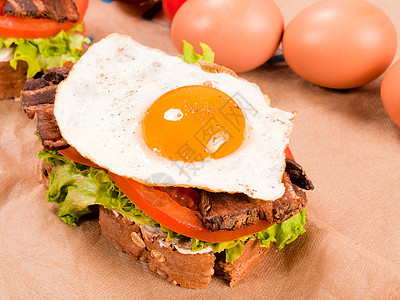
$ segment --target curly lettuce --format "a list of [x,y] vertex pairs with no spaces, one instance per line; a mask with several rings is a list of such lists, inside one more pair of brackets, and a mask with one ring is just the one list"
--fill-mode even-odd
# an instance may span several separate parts
[[27,77],[29,78],[34,77],[38,72],[42,71],[46,72],[53,67],[62,67],[67,62],[75,63],[82,55],[83,45],[84,43],[89,44],[91,40],[78,33],[83,31],[83,24],[79,24],[68,31],[60,31],[57,35],[48,38],[28,39],[16,38],[0,37],[0,49],[4,47],[7,48],[14,47],[14,56],[10,63],[11,67],[15,69],[17,68],[18,61],[24,61],[28,64]]
[[[96,205],[101,205],[109,210],[114,210],[131,219],[136,223],[153,227],[158,227],[162,230],[167,233],[167,241],[183,237],[183,236],[169,229],[155,221],[134,205],[113,182],[107,171],[94,168],[76,163],[64,157],[57,152],[41,150],[38,155],[40,159],[45,159],[47,164],[51,164],[53,167],[49,175],[49,180],[48,189],[46,192],[48,202],[54,202],[59,204],[59,217],[66,223],[74,226],[78,225],[80,219],[83,215],[91,213],[91,206]],[[211,243],[191,238],[192,251],[199,251],[207,247],[211,247],[213,251],[218,252],[225,251],[226,261],[232,263],[241,256],[244,242],[251,238],[255,238],[259,240],[262,247],[270,248],[272,242],[277,244],[277,251],[280,251],[285,245],[290,243],[305,232],[305,221],[306,212],[303,208],[301,212],[289,219],[279,224],[275,224],[265,230],[252,235],[243,237],[237,240],[220,243]]]
[[183,41],[183,54],[178,56],[181,58],[186,62],[189,63],[195,63],[200,60],[204,60],[209,62],[214,63],[215,54],[214,53],[208,45],[203,43],[199,43],[203,51],[203,55],[198,55],[200,54],[195,53],[194,48],[191,44],[184,40]]
[[156,226],[160,225],[140,210],[120,191],[106,171],[90,167],[76,163],[64,157],[56,151],[49,151],[41,150],[38,154],[39,159],[45,159],[46,163],[52,165],[52,170],[49,175],[49,179],[48,190],[46,191],[47,201],[58,203],[59,207],[59,218],[69,225],[77,226],[80,218],[84,215],[91,213],[90,205],[101,205],[109,210],[114,210],[130,218],[136,223],[141,225]]

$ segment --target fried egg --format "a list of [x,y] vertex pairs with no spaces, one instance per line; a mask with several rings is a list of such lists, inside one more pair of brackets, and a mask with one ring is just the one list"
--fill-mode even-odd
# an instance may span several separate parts
[[141,45],[128,36],[113,34],[94,44],[73,67],[67,79],[60,84],[57,90],[54,112],[63,138],[82,155],[102,167],[116,174],[150,185],[193,187],[215,192],[244,193],[253,198],[273,201],[284,194],[284,187],[281,181],[285,166],[285,149],[289,142],[295,114],[270,107],[260,89],[257,85],[224,73],[211,73],[203,71],[200,66],[186,63],[180,58]]

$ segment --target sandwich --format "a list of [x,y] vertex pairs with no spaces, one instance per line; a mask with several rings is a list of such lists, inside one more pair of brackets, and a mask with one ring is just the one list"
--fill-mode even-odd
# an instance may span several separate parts
[[32,1],[28,0],[0,0],[0,99],[9,99],[19,97],[20,93],[24,86],[26,79],[42,75],[53,67],[61,67],[65,64],[71,64],[77,61],[82,54],[83,44],[91,41],[83,36],[83,29],[82,20],[88,6],[88,0],[57,0],[53,1],[43,0]]
[[214,274],[226,279],[232,287],[240,282],[264,257],[273,244],[278,251],[304,233],[307,197],[304,190],[313,189],[313,185],[300,165],[294,160],[288,147],[295,113],[272,108],[258,86],[238,77],[233,71],[213,63],[214,56],[210,48],[203,44],[203,55],[196,54],[191,45],[185,43],[183,57],[176,57],[141,45],[128,36],[112,34],[93,45],[72,68],[54,68],[40,78],[28,79],[21,94],[22,107],[29,118],[36,118],[38,135],[44,149],[39,152],[38,175],[47,187],[47,201],[57,203],[59,207],[59,216],[65,223],[77,226],[83,216],[98,212],[101,231],[117,249],[142,262],[147,262],[150,269],[173,284],[188,288],[202,288],[208,285]]

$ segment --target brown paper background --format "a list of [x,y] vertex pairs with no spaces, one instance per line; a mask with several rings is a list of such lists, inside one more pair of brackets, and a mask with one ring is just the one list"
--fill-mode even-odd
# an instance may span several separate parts
[[[65,224],[57,218],[57,205],[45,203],[44,188],[36,182],[36,154],[40,147],[34,134],[36,123],[25,117],[17,101],[0,101],[0,173],[2,180],[0,187],[0,299],[7,299],[178,299],[192,297],[203,299],[209,298],[274,299],[298,298],[339,299],[357,298],[394,299],[400,297],[400,229],[400,130],[387,116],[381,104],[379,92],[382,77],[365,86],[342,93],[321,88],[305,81],[292,72],[285,63],[266,65],[241,76],[258,84],[270,97],[274,106],[284,109],[298,111],[291,143],[292,152],[314,181],[316,189],[309,193],[307,232],[294,243],[289,245],[280,253],[270,252],[260,265],[238,286],[230,289],[222,279],[214,278],[208,288],[195,291],[174,286],[153,274],[147,266],[117,251],[101,234],[97,220],[86,221],[76,228]],[[170,38],[168,27],[141,19],[141,9],[119,2],[105,3],[98,0],[91,0],[85,20],[88,34],[97,40],[111,32],[128,33],[145,45],[161,49],[173,55],[177,54]],[[286,24],[302,9],[316,1],[276,0],[284,15]],[[369,0],[384,10],[391,18],[400,32],[400,2],[385,0]],[[154,19],[163,24],[169,23],[161,14]]]

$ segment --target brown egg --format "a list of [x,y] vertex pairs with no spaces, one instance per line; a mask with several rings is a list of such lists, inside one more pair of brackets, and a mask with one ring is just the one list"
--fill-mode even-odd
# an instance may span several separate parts
[[289,66],[301,77],[313,83],[324,87],[340,89],[354,88],[365,84],[375,79],[385,71],[393,60],[397,46],[397,36],[395,28],[389,17],[379,8],[363,0],[325,0],[312,5],[301,12],[291,21],[284,32],[283,41],[283,52]]
[[400,59],[396,63],[391,66],[385,75],[382,82],[381,89],[381,96],[382,102],[386,111],[391,119],[400,127]]
[[254,0],[250,1],[238,0],[192,0],[184,3],[179,9],[175,15],[171,25],[171,36],[178,51],[182,52],[183,47],[182,40],[186,40],[193,45],[197,53],[203,53],[198,43],[202,42],[208,45],[215,53],[215,62],[227,67],[238,73],[251,70],[265,63],[275,52],[280,42],[284,25],[283,17],[277,4],[272,0]]

